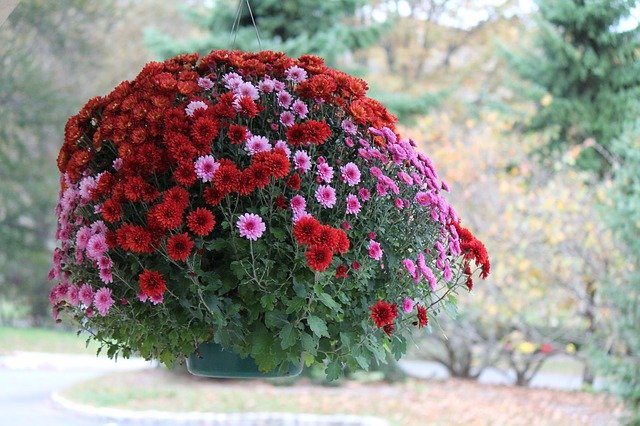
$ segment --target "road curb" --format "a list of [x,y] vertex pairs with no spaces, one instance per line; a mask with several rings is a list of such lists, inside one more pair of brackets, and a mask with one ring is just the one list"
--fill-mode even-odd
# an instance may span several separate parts
[[390,426],[386,420],[370,417],[350,415],[325,415],[267,412],[245,413],[180,412],[169,412],[153,410],[139,411],[99,407],[95,407],[74,402],[64,397],[59,392],[53,392],[50,397],[55,404],[65,409],[79,414],[117,421],[138,421],[145,422],[170,421],[174,424],[187,424],[195,421],[200,425],[212,425],[221,426],[226,425],[261,426]]

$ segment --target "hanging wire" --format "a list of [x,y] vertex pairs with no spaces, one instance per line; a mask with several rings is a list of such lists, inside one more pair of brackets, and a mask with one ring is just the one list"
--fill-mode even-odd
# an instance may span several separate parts
[[239,30],[242,12],[243,6],[245,3],[249,12],[255,31],[259,47],[259,49],[262,49],[261,40],[258,29],[250,4],[249,0],[239,0],[234,20],[229,37],[231,42],[231,37],[234,36],[231,45],[232,49],[235,47],[237,36]]

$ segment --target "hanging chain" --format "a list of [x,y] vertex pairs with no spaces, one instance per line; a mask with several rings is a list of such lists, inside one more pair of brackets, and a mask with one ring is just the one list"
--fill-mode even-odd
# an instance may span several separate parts
[[261,40],[258,29],[250,4],[249,0],[239,0],[233,24],[231,30],[229,38],[233,37],[231,44],[232,50],[235,46],[238,32],[240,25],[241,16],[242,14],[243,4],[245,4],[249,12],[253,26],[255,30],[256,35],[260,51],[262,49]]

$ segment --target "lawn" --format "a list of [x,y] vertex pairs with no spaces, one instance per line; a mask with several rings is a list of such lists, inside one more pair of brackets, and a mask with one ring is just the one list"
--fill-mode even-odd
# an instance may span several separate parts
[[302,380],[292,386],[279,386],[263,381],[238,381],[205,379],[173,374],[163,369],[152,369],[138,372],[117,373],[73,386],[63,392],[64,396],[79,403],[104,407],[114,407],[135,410],[229,412],[297,412],[324,414],[345,414],[375,416],[386,419],[393,425],[439,424],[444,425],[482,425],[489,424],[512,425],[565,425],[569,424],[600,425],[618,424],[615,419],[621,408],[605,396],[578,392],[568,392],[486,385],[460,380],[435,381],[409,380],[402,384],[368,383],[349,381],[338,387],[321,387]]
[[83,334],[78,337],[75,332],[61,328],[24,328],[0,326],[0,354],[6,355],[15,351],[26,351],[43,352],[95,354],[97,347],[95,343],[90,344],[88,349],[85,344],[88,335]]

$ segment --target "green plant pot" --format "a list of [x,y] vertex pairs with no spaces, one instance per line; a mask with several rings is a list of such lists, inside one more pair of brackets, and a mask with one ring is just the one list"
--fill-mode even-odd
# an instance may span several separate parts
[[194,375],[204,377],[229,378],[264,378],[287,377],[297,376],[302,370],[302,361],[298,364],[290,364],[288,370],[283,373],[277,370],[266,372],[261,372],[255,362],[251,357],[242,358],[237,354],[224,348],[218,344],[211,342],[207,342],[199,345],[196,351],[189,356],[186,362],[188,371]]

